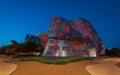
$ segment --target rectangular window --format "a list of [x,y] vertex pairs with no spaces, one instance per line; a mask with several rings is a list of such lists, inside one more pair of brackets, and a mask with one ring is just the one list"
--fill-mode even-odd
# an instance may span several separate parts
[[56,50],[59,50],[60,48],[60,46],[56,46]]
[[63,50],[69,50],[69,48],[67,47],[63,47]]
[[52,50],[54,49],[54,46],[49,46],[49,49]]
[[65,44],[70,44],[70,41],[64,41]]
[[78,50],[77,49],[73,49],[72,52],[72,53],[76,53],[74,54],[78,53]]
[[73,46],[78,47],[81,45],[77,43],[74,43]]
[[57,43],[60,43],[61,41],[62,40],[57,40]]
[[50,43],[55,43],[55,40],[50,40]]

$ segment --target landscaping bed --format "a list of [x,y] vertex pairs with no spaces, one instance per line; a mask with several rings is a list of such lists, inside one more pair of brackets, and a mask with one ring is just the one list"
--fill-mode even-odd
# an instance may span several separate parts
[[27,57],[23,57],[22,56],[21,61],[36,61],[47,64],[66,64],[72,62],[84,60],[94,60],[92,58],[78,57],[46,57],[34,56],[31,56]]

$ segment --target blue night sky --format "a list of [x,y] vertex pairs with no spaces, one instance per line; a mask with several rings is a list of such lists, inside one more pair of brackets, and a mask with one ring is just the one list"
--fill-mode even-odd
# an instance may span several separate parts
[[19,43],[24,42],[24,40],[26,33],[29,33],[34,35],[38,31],[47,32],[48,30],[48,26],[50,18],[53,17],[58,16],[63,17],[69,20],[75,19],[80,17],[85,18],[90,21],[98,33],[100,38],[102,39],[103,43],[107,48],[118,47],[120,48],[120,0],[0,0],[0,46],[5,45],[11,44],[10,41],[10,40],[14,40],[13,39],[19,42]]

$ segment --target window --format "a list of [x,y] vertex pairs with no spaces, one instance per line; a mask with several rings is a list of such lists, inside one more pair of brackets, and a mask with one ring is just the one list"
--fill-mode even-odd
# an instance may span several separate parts
[[72,28],[74,28],[73,24],[71,27]]
[[81,25],[82,28],[84,25],[84,23],[79,24]]
[[52,52],[50,51],[47,52],[48,55],[52,55]]
[[68,50],[70,48],[67,47],[63,47],[63,50]]
[[86,35],[83,35],[83,39],[86,39]]
[[90,30],[92,29],[88,28],[88,32],[92,31]]
[[60,22],[60,19],[56,19],[55,22],[58,22],[56,23]]
[[80,44],[74,43],[73,46],[78,47],[80,46]]
[[57,26],[58,25],[54,24],[53,23],[52,28],[56,28]]
[[57,43],[60,43],[61,41],[62,40],[57,40]]
[[45,48],[46,44],[46,43],[43,44]]
[[47,41],[47,36],[46,35],[43,37],[44,41]]
[[52,50],[54,49],[54,46],[49,46],[49,49]]
[[73,49],[72,52],[72,53],[76,53],[74,54],[78,53],[78,50],[77,49]]
[[52,29],[51,34],[54,34],[54,31]]
[[70,44],[70,41],[64,41],[65,44]]
[[64,24],[63,27],[63,29],[66,29],[66,24]]
[[70,37],[68,36],[67,34],[65,37],[66,39]]
[[92,38],[92,34],[89,34],[89,38]]
[[89,52],[85,50],[85,51],[82,52],[83,55],[88,55],[89,53]]
[[89,23],[87,21],[86,26],[89,26]]
[[70,28],[68,28],[67,31],[67,33],[70,33]]
[[63,34],[62,30],[59,34],[59,35],[61,38]]
[[85,33],[85,29],[82,29],[82,33]]
[[50,40],[50,43],[55,43],[55,40]]
[[76,25],[76,29],[80,28],[79,27],[77,23]]
[[59,50],[60,48],[60,46],[56,46],[56,50]]

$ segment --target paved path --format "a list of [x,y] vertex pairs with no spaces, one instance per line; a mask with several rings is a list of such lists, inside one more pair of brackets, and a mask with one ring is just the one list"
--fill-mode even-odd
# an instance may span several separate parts
[[86,70],[90,73],[92,74],[90,75],[120,75],[120,68],[119,68],[114,64],[119,63],[120,63],[120,58],[107,58],[105,59],[100,60],[96,60],[94,61],[99,63],[100,64],[95,64],[86,66]]
[[8,75],[12,73],[17,67],[17,65],[9,63],[4,62],[10,59],[0,59],[0,75]]

